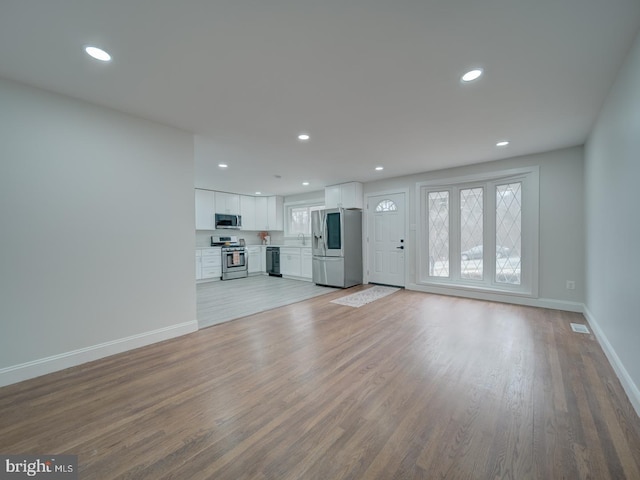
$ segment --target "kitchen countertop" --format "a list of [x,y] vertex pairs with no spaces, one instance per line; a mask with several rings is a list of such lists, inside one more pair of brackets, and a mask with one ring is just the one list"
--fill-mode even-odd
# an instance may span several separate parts
[[296,244],[298,245],[286,244],[273,244],[269,245],[265,245],[268,246],[283,248],[311,248],[311,245],[304,245]]
[[[289,248],[311,248],[311,245],[306,245],[276,244],[266,245],[256,244],[251,245],[245,245],[246,248],[253,247],[267,247],[272,246],[270,247]],[[213,248],[222,248],[219,246],[196,246],[195,249],[198,250]]]

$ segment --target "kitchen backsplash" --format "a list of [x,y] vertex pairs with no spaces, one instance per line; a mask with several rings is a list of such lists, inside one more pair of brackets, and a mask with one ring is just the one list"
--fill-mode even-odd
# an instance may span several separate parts
[[[208,231],[196,230],[196,248],[210,247],[211,236],[236,236],[240,239],[244,239],[246,245],[261,245],[262,241],[258,236],[259,231],[235,230],[220,230]],[[281,231],[269,232],[271,239],[271,244],[278,245],[284,244],[284,232]]]

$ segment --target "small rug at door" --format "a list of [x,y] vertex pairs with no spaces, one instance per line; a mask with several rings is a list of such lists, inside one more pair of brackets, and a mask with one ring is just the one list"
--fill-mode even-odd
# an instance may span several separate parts
[[399,288],[380,286],[374,286],[374,287],[331,301],[333,303],[358,308],[400,290]]

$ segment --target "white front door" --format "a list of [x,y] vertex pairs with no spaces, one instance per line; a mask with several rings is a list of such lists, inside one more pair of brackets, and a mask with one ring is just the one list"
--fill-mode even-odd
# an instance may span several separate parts
[[400,193],[393,194],[372,196],[368,198],[367,210],[368,230],[368,282],[404,287],[405,283],[405,193]]

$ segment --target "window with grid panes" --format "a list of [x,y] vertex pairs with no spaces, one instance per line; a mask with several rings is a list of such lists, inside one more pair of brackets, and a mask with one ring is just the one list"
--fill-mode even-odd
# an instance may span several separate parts
[[418,284],[457,287],[533,296],[537,296],[538,202],[538,167],[530,168],[418,184],[420,225]]

